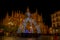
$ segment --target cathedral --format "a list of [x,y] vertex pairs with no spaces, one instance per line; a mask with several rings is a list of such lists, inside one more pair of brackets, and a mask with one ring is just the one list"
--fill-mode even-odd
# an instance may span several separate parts
[[47,33],[47,28],[48,30],[47,25],[44,24],[42,17],[42,15],[39,15],[37,11],[37,10],[33,13],[30,12],[29,9],[28,7],[24,15],[23,13],[19,11],[15,12],[17,11],[12,11],[12,15],[10,16],[8,15],[8,11],[4,19],[3,20],[3,25],[4,25],[12,29],[14,29],[14,27],[17,27],[17,31],[15,32],[20,33]]

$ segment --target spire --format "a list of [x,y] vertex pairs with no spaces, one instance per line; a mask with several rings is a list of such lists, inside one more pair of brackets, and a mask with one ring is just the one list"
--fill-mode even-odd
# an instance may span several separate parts
[[36,8],[35,16],[36,14],[36,18],[38,16],[38,12]]
[[19,9],[19,13],[20,15],[20,11]]
[[12,18],[13,16],[13,9],[12,11]]
[[36,15],[38,12],[36,8],[36,10]]
[[7,11],[6,18],[10,17],[9,16],[8,13]]
[[16,14],[17,16],[18,14],[18,9]]
[[27,6],[27,10],[25,11],[27,11],[26,16],[30,16],[29,6],[28,8]]
[[29,7],[27,7],[27,12],[29,12]]
[[17,9],[17,18],[19,16],[18,11]]
[[14,16],[16,17],[16,10]]
[[18,14],[18,9],[17,12]]

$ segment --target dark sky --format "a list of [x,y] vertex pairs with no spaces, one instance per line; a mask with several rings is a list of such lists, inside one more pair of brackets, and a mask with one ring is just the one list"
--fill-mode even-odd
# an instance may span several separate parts
[[11,11],[14,10],[22,10],[20,11],[25,12],[26,11],[26,7],[29,6],[31,12],[35,12],[36,7],[40,15],[42,12],[43,19],[46,25],[51,26],[51,20],[50,15],[55,12],[55,11],[60,10],[59,6],[60,8],[59,3],[60,2],[56,2],[52,1],[54,2],[46,1],[30,1],[24,0],[26,1],[21,0],[23,1],[19,1],[11,0],[13,1],[9,0],[5,0],[3,1],[4,0],[1,1],[0,10],[0,19],[2,19],[5,15],[8,10],[9,14],[11,14]]

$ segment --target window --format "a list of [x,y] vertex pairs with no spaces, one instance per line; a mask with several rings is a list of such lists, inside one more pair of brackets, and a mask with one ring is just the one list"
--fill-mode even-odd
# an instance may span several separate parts
[[56,14],[56,17],[60,16],[60,14]]
[[55,33],[55,29],[53,29],[53,35]]
[[54,18],[54,17],[55,16],[51,17]]
[[55,21],[56,20],[53,20],[53,24]]
[[60,27],[60,23],[57,23],[57,27]]
[[58,29],[56,29],[56,32],[58,32]]
[[56,17],[58,17],[58,14],[56,14]]
[[58,18],[57,17],[56,22],[60,22],[60,19]]
[[55,27],[55,24],[53,24],[53,27]]

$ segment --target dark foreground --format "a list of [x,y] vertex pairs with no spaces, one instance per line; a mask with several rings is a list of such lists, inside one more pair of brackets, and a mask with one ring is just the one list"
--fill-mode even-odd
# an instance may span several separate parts
[[30,34],[24,33],[26,34],[21,33],[23,34],[11,35],[5,36],[7,35],[2,36],[1,34],[0,39],[1,40],[60,40],[60,36],[59,35],[47,34]]

